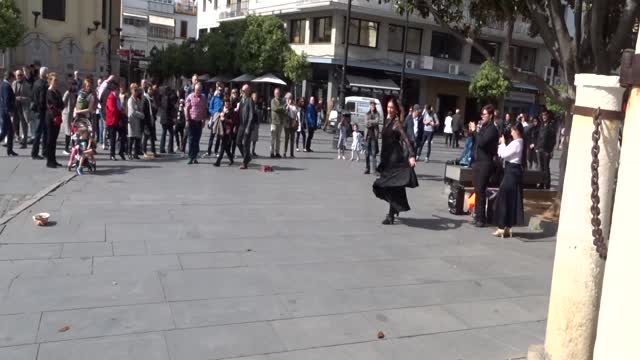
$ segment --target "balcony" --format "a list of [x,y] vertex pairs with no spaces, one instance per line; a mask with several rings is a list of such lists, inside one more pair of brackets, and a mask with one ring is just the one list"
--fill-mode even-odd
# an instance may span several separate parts
[[180,14],[194,16],[198,15],[197,14],[197,6],[191,1],[185,1],[181,2],[176,2],[175,7],[175,13]]
[[248,2],[239,2],[235,4],[231,4],[228,8],[220,10],[217,17],[221,20],[247,16],[249,15],[249,6]]

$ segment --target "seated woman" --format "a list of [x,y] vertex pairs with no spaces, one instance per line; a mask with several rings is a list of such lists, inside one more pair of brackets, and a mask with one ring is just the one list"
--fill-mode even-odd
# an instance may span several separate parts
[[493,235],[500,237],[511,237],[511,227],[524,224],[523,196],[522,184],[523,174],[523,166],[526,166],[526,157],[525,146],[523,137],[524,129],[521,123],[515,123],[509,126],[512,139],[510,143],[506,145],[504,135],[500,137],[499,142],[498,155],[505,161],[504,174],[497,196],[495,203],[495,221],[498,228]]

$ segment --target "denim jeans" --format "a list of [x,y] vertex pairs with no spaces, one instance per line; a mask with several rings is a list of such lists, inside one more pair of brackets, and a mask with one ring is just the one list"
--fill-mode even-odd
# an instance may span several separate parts
[[421,143],[419,145],[418,143],[418,148],[416,154],[417,157],[420,157],[421,154],[424,146],[427,145],[427,149],[426,158],[430,158],[431,150],[431,145],[433,137],[433,131],[425,131],[422,137]]
[[369,171],[373,168],[374,172],[377,168],[377,163],[378,143],[377,139],[371,139],[367,140],[367,146],[366,151],[367,149],[366,162],[366,170]]
[[200,140],[202,133],[202,128],[200,122],[195,121],[190,124],[188,128],[189,140],[189,160],[197,160],[198,154],[200,150],[199,146]]

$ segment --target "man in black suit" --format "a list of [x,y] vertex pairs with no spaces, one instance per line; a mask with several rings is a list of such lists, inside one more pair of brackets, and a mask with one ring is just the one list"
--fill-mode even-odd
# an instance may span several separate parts
[[474,212],[475,212],[473,223],[476,227],[484,227],[486,224],[486,207],[487,203],[486,192],[489,180],[494,170],[494,165],[493,160],[497,153],[499,134],[498,130],[493,123],[494,109],[492,105],[485,105],[482,110],[479,126],[475,133],[475,141],[474,158],[472,166],[472,174],[476,197]]
[[464,126],[464,121],[460,112],[460,109],[456,109],[455,113],[452,118],[453,143],[455,147],[455,148],[459,148],[459,142]]
[[543,174],[543,182],[539,187],[546,189],[550,189],[551,182],[550,169],[550,161],[556,142],[556,134],[549,110],[544,109],[542,113],[542,122],[539,127],[537,139],[535,146],[539,167]]
[[240,121],[236,143],[243,157],[243,163],[239,169],[248,169],[248,165],[251,160],[251,154],[250,150],[251,140],[251,135],[258,123],[258,117],[255,105],[251,97],[251,90],[249,85],[245,84],[242,88],[243,95],[240,104],[239,111]]
[[11,83],[13,80],[13,73],[9,71],[6,71],[0,84],[0,141],[4,140],[5,136],[7,139],[7,156],[14,156],[18,155],[13,150],[13,137],[14,137],[12,120],[10,115],[15,114],[16,108],[16,98]]

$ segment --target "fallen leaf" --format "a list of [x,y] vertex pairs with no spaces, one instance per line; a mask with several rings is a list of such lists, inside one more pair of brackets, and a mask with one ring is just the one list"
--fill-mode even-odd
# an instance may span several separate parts
[[70,326],[66,325],[64,326],[57,331],[59,332],[66,332],[70,330]]

